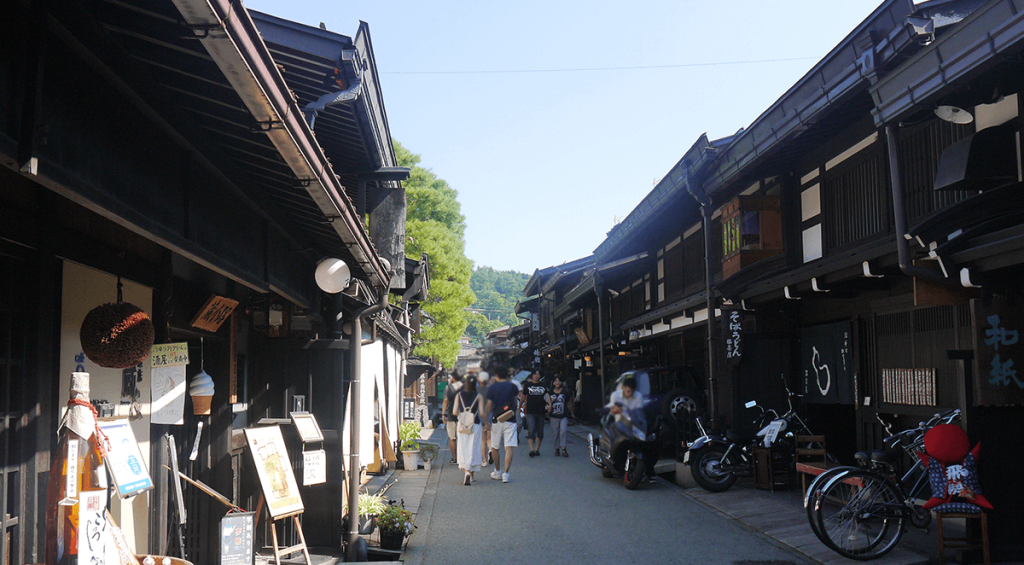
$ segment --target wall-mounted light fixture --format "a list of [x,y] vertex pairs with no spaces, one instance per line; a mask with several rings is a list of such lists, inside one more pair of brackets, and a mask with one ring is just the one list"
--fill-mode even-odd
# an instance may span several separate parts
[[331,294],[337,294],[349,286],[352,278],[350,268],[343,260],[335,258],[327,258],[319,262],[314,273],[316,282],[319,288],[325,292]]
[[940,105],[933,112],[941,119],[948,122],[958,124],[968,124],[974,121],[973,115],[969,112],[956,106],[948,105]]

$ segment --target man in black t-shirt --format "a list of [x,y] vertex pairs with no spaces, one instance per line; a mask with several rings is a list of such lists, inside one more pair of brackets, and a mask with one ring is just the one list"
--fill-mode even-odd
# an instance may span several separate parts
[[527,438],[530,449],[529,456],[534,457],[540,455],[540,446],[544,436],[545,417],[551,410],[551,402],[548,389],[540,380],[540,371],[535,371],[531,374],[529,382],[525,383],[523,393],[526,398],[526,405],[525,412],[526,416]]

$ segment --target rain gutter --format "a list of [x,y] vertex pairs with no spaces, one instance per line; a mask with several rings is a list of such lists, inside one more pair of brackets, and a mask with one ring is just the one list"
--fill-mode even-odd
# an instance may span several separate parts
[[888,0],[877,8],[806,74],[747,128],[737,135],[732,144],[723,150],[715,165],[704,177],[705,192],[712,196],[724,190],[746,170],[763,160],[789,140],[809,129],[824,118],[830,110],[855,93],[866,90],[880,70],[900,59],[917,41],[905,21],[916,11],[912,0]]
[[240,2],[228,0],[173,0],[175,5],[253,116],[255,123],[270,139],[295,176],[305,188],[353,256],[360,270],[373,286],[388,288],[389,282],[384,265],[372,246],[369,237],[344,192],[344,188],[315,138],[251,17]]
[[932,103],[959,81],[967,80],[984,66],[1017,49],[1024,38],[1024,14],[1019,1],[1001,0],[984,5],[962,20],[955,29],[939,38],[874,84],[870,90],[875,106],[872,112],[876,126],[881,127],[898,121]]

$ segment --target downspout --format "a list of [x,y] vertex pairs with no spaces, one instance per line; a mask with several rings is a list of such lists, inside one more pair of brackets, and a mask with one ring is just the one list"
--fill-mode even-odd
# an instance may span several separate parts
[[711,231],[711,223],[710,210],[712,203],[705,193],[698,194],[695,189],[690,165],[684,170],[684,182],[689,193],[698,203],[701,209],[702,225],[704,235],[706,307],[708,312],[707,327],[708,362],[708,396],[710,424],[711,429],[716,427],[717,397],[717,351],[715,335],[716,319],[714,293],[712,286],[713,281]]
[[605,379],[604,330],[603,310],[602,306],[603,298],[603,282],[600,276],[600,270],[596,267],[594,271],[595,287],[595,292],[597,297],[598,313],[599,343],[599,367],[601,387],[599,397],[604,394],[606,384]]
[[900,174],[898,148],[898,136],[896,128],[888,123],[885,127],[885,135],[888,154],[894,218],[896,235],[896,243],[899,266],[902,272],[908,276],[952,284],[950,280],[943,276],[941,272],[914,266],[910,257],[909,243],[906,234],[908,233],[906,216],[905,197]]
[[356,546],[355,541],[359,538],[358,507],[361,468],[359,460],[359,428],[360,406],[359,402],[361,383],[361,348],[364,343],[362,339],[362,320],[383,310],[388,305],[388,292],[383,288],[379,288],[380,297],[377,303],[357,310],[353,315],[352,337],[350,341],[350,380],[349,397],[351,398],[349,423],[350,433],[350,452],[348,470],[349,491],[348,496],[349,517],[348,521],[349,531],[345,533],[346,547],[346,560],[350,562],[357,560]]

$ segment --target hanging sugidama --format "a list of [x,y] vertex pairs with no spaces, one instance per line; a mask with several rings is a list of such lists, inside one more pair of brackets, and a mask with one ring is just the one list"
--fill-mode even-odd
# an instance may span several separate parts
[[107,303],[94,308],[86,315],[80,330],[80,340],[83,352],[92,361],[102,367],[120,369],[135,366],[144,360],[150,353],[155,337],[155,330],[149,315],[137,306],[122,301],[122,284],[118,276],[117,287],[117,303]]

